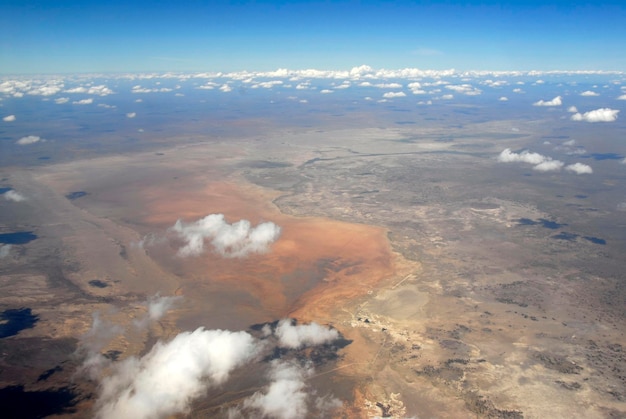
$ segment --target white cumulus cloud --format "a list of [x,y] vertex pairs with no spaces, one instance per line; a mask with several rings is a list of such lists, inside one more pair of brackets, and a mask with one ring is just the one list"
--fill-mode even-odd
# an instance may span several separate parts
[[593,110],[582,114],[578,112],[571,116],[571,120],[575,121],[598,122],[614,122],[618,117],[618,113],[621,111],[608,108],[601,108],[599,109]]
[[383,94],[384,99],[385,98],[391,98],[404,97],[407,95],[403,92],[387,92]]
[[72,102],[73,104],[82,105],[86,105],[94,103],[92,98],[87,98],[89,99],[84,99]]
[[626,94],[622,95],[621,95],[616,99],[619,100],[626,100]]
[[568,106],[567,112],[573,113],[577,113],[578,111],[578,110],[576,106],[570,106],[569,108]]
[[69,98],[67,97],[62,97],[54,100],[56,104],[63,104],[69,102]]
[[42,141],[46,141],[41,138],[42,137],[36,136],[31,135],[29,136],[23,137],[19,139],[16,143],[16,144],[21,145],[27,145],[36,143]]
[[262,414],[258,417],[269,417],[279,419],[297,419],[306,417],[308,411],[307,404],[306,379],[312,374],[312,370],[300,367],[298,365],[278,360],[273,360],[271,366],[270,377],[272,381],[263,392],[257,392],[244,402],[244,408],[256,410]]
[[129,118],[134,118],[136,117],[136,113],[134,112],[129,112],[131,113],[126,113],[126,117]]
[[588,90],[581,93],[580,96],[585,96],[589,97],[594,96],[599,96],[599,94],[597,92],[591,91]]
[[283,347],[294,349],[303,347],[323,344],[332,342],[339,338],[339,334],[337,330],[320,325],[314,322],[307,324],[299,325],[290,319],[283,319],[278,324],[274,333],[279,340],[279,345]]
[[3,121],[6,122],[12,122],[16,120],[16,119],[15,115],[10,115],[3,117]]
[[534,170],[542,172],[557,171],[558,171],[563,167],[564,163],[558,160],[548,160],[534,166],[533,169]]
[[216,386],[225,382],[233,370],[247,363],[257,355],[258,349],[254,338],[246,332],[234,332],[222,330],[206,330],[201,327],[192,332],[182,332],[168,343],[158,342],[143,358],[131,357],[116,365],[112,374],[101,381],[99,398],[96,403],[97,410],[96,417],[104,419],[137,419],[160,418],[188,411],[190,402],[203,394],[207,388]]
[[209,241],[215,251],[224,257],[244,257],[251,253],[264,253],[268,251],[271,244],[279,238],[281,228],[272,222],[264,222],[253,228],[248,220],[241,220],[231,224],[226,222],[223,214],[211,214],[201,219],[187,224],[179,219],[171,229],[186,244],[177,251],[179,256],[196,256],[204,252],[204,241]]
[[554,160],[550,157],[526,150],[519,153],[512,152],[508,147],[507,149],[503,150],[497,158],[497,161],[505,163],[518,162],[533,164],[533,169],[541,172],[556,171],[560,170],[564,164],[562,161]]
[[5,198],[7,201],[20,202],[26,200],[26,197],[14,190],[9,190],[3,194]]
[[558,96],[548,101],[540,100],[534,103],[533,102],[533,106],[558,106],[562,105],[562,100],[561,96]]
[[573,172],[577,174],[589,174],[593,173],[593,172],[592,168],[588,165],[577,162],[577,163],[572,164],[565,167],[565,171],[566,170]]

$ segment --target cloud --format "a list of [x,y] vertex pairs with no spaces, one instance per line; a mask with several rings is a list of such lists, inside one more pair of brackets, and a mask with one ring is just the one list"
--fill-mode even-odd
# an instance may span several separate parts
[[499,98],[499,101],[508,101],[508,98],[504,96],[503,96]]
[[532,164],[536,165],[541,163],[549,159],[549,157],[543,155],[525,150],[523,152],[519,153],[512,152],[510,148],[507,148],[501,152],[497,159],[500,162],[523,162]]
[[336,329],[326,327],[313,322],[309,324],[297,325],[292,319],[283,319],[278,324],[274,333],[278,339],[281,347],[296,349],[303,347],[324,344],[337,340],[340,336]]
[[595,92],[591,91],[585,91],[581,93],[580,96],[592,97],[593,96],[599,96],[599,94]]
[[223,84],[219,89],[220,91],[225,92],[231,92],[232,90],[232,88],[227,84]]
[[320,91],[320,93],[325,94],[329,94],[335,92],[332,90],[328,89],[324,89]]
[[136,113],[134,112],[129,112],[131,113],[126,113],[126,117],[129,118],[134,118],[136,117]]
[[452,90],[458,93],[467,95],[472,96],[479,95],[483,92],[481,90],[476,88],[469,84],[463,84],[461,85],[446,85],[445,88],[451,90]]
[[24,201],[27,199],[23,195],[19,193],[14,190],[9,190],[3,194],[5,198],[7,201],[20,202]]
[[516,88],[512,90],[514,93],[518,93],[520,94],[525,93],[521,88]]
[[162,296],[156,295],[148,299],[147,304],[147,312],[145,316],[134,321],[135,326],[139,328],[146,328],[151,322],[155,322],[159,320],[176,304],[182,300],[182,296]]
[[264,253],[269,250],[269,246],[280,237],[280,227],[271,222],[264,222],[253,228],[248,220],[241,220],[232,224],[226,222],[223,214],[211,214],[201,219],[188,224],[179,219],[170,230],[176,234],[186,244],[178,250],[178,256],[196,256],[204,252],[204,240],[209,240],[215,251],[224,257],[234,258],[239,257],[244,257],[251,253]]
[[82,105],[86,105],[94,103],[92,98],[87,98],[89,99],[83,99],[78,101],[74,101],[72,102],[73,104]]
[[602,108],[583,113],[576,113],[569,118],[574,121],[599,122],[614,122],[618,117],[618,113],[621,111],[608,108]]
[[534,166],[533,169],[541,172],[558,171],[563,167],[564,163],[558,160],[548,160]]
[[558,96],[549,101],[540,100],[534,103],[533,102],[533,106],[558,106],[562,105],[562,100],[561,96]]
[[616,99],[619,100],[626,100],[626,94],[622,95],[621,95]]
[[306,379],[312,375],[312,369],[302,368],[295,364],[286,362],[279,360],[273,360],[271,366],[270,377],[272,381],[267,387],[264,392],[257,392],[244,401],[243,408],[257,410],[261,413],[260,417],[270,417],[280,419],[296,419],[306,417],[308,412],[307,405]]
[[573,113],[577,113],[578,112],[578,108],[577,110],[576,106],[570,106],[569,108],[568,106],[567,112]]
[[593,173],[593,172],[592,168],[588,165],[577,162],[577,163],[572,164],[565,167],[565,171],[566,170],[573,172],[577,174],[589,174]]
[[92,325],[89,331],[80,338],[80,345],[77,351],[77,355],[85,359],[78,371],[79,374],[84,374],[90,379],[95,380],[101,375],[102,371],[112,363],[111,359],[104,356],[101,352],[112,339],[123,332],[123,328],[106,321],[101,318],[99,313],[93,313]]
[[383,94],[384,99],[385,98],[391,98],[404,97],[407,95],[403,92],[387,92]]
[[451,94],[445,94],[447,95],[443,95],[442,94],[441,99],[447,100],[450,100],[454,98],[455,97]]
[[9,256],[12,245],[8,244],[4,244],[0,245],[0,259]]
[[69,98],[65,97],[61,97],[54,100],[56,104],[63,104],[69,102]]
[[90,94],[102,96],[106,96],[114,93],[112,90],[104,85],[98,85],[94,86],[87,87],[81,86],[65,90],[64,89],[64,93],[68,93],[75,94],[79,93],[82,94]]
[[27,145],[45,141],[45,140],[37,136],[30,135],[30,136],[23,137],[19,139],[16,143],[16,144],[21,145]]
[[519,153],[512,152],[508,147],[507,149],[503,150],[497,158],[497,161],[506,163],[515,162],[519,162],[528,163],[534,165],[533,170],[542,171],[540,172],[556,171],[560,170],[564,164],[562,161],[554,160],[550,157],[526,150]]
[[222,330],[206,330],[201,327],[194,331],[181,333],[168,343],[158,341],[149,352],[141,358],[130,357],[116,365],[112,374],[101,381],[99,398],[96,403],[96,417],[103,419],[143,419],[165,417],[176,414],[188,412],[190,402],[203,394],[207,388],[217,386],[225,382],[232,371],[252,360],[259,352],[256,340],[246,332],[234,332]]
[[16,120],[16,119],[15,115],[9,115],[2,118],[4,122],[12,122]]

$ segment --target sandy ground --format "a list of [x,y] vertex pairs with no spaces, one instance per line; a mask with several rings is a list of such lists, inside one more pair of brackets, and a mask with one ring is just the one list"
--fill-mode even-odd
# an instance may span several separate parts
[[[287,317],[333,325],[352,343],[341,350],[341,359],[315,379],[344,396],[344,417],[528,417],[617,417],[624,412],[623,370],[625,345],[620,306],[602,305],[614,289],[611,280],[587,274],[572,264],[553,268],[552,253],[569,262],[580,255],[601,258],[601,252],[580,244],[546,242],[516,231],[511,220],[549,218],[549,214],[512,201],[469,197],[443,203],[425,199],[402,203],[409,190],[369,204],[368,197],[394,190],[378,178],[391,171],[389,182],[423,185],[413,179],[415,173],[395,161],[383,160],[373,165],[371,155],[386,149],[375,142],[379,131],[363,132],[365,157],[355,160],[353,151],[315,143],[326,134],[285,135],[278,150],[264,150],[251,143],[183,146],[150,153],[76,161],[11,175],[13,184],[41,195],[41,208],[54,215],[45,226],[50,235],[62,237],[66,260],[77,262],[75,270],[64,269],[72,287],[79,287],[81,299],[60,306],[51,302],[41,323],[54,337],[77,338],[89,328],[92,311],[100,310],[112,321],[127,325],[146,311],[139,303],[154,294],[183,296],[185,301],[149,332],[113,341],[106,350],[119,350],[122,357],[144,352],[156,340],[201,326],[237,330]],[[246,218],[254,225],[268,220],[281,226],[281,235],[267,253],[241,258],[224,258],[210,251],[199,256],[182,258],[176,255],[176,243],[163,239],[178,218],[190,222],[213,213],[222,213],[230,223]],[[342,143],[358,148],[358,130],[335,133]],[[45,282],[42,276],[11,278],[31,290]],[[432,190],[453,190],[460,181],[438,181]],[[437,173],[438,157],[429,156],[419,163],[433,165],[427,173]],[[64,195],[81,190],[88,194],[70,202]],[[109,285],[100,289],[88,284],[96,277]],[[318,157],[329,164],[322,169],[310,162]],[[251,174],[250,167],[278,168]],[[215,408],[210,400],[203,400],[202,409]],[[296,175],[304,179],[295,186],[291,181]],[[274,154],[278,157],[270,162],[261,159]],[[90,408],[88,399],[80,406]]]

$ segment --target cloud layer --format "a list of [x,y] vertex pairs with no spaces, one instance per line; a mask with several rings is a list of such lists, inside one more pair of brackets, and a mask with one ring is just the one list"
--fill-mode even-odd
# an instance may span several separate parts
[[[266,376],[267,384],[228,412],[230,417],[244,417],[243,412],[256,416],[289,419],[304,417],[311,412],[322,414],[341,406],[342,402],[329,395],[318,397],[316,392],[307,382],[314,372],[312,364],[301,352],[292,352],[307,346],[330,344],[342,337],[335,329],[317,324],[299,325],[293,320],[286,319],[263,326],[259,338],[245,331],[207,330],[201,327],[194,331],[182,332],[168,342],[158,341],[148,353],[140,357],[134,356],[115,363],[100,354],[108,341],[121,333],[121,328],[103,321],[99,315],[94,315],[94,325],[81,341],[85,360],[81,371],[86,372],[93,379],[99,379],[99,392],[95,407],[95,417],[103,419],[148,418],[161,418],[188,413],[192,402],[206,393],[208,389],[225,384],[236,369],[253,364],[265,368],[268,354],[282,347],[281,357],[270,361]],[[155,297],[148,301],[148,318],[160,317],[178,297]]]

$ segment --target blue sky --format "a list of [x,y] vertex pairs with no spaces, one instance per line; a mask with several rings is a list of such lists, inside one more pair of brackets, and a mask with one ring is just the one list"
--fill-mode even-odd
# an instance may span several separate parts
[[319,2],[289,1],[226,2],[214,1],[25,1],[2,0],[0,4],[0,74],[32,73],[130,71],[222,71],[318,68],[325,69],[346,69],[363,64],[378,68],[405,68],[476,70],[626,70],[626,2],[614,0],[599,2],[581,1],[438,1],[418,2],[333,1]]

